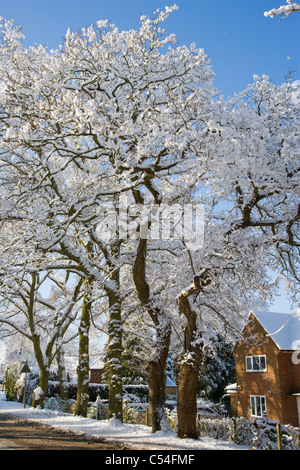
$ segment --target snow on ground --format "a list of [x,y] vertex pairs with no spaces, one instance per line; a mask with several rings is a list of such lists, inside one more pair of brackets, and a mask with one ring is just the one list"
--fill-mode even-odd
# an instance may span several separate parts
[[4,393],[0,393],[0,413],[9,413],[14,415],[15,417],[28,419],[47,425],[69,431],[84,434],[90,436],[104,438],[134,446],[139,450],[184,450],[188,451],[209,450],[247,450],[249,448],[231,443],[217,440],[206,437],[202,437],[197,440],[189,439],[180,439],[173,430],[165,432],[160,431],[152,434],[149,426],[141,425],[123,424],[114,419],[97,421],[98,420],[74,416],[70,414],[60,412],[47,409],[35,409],[28,406],[25,410],[22,403],[7,401]]

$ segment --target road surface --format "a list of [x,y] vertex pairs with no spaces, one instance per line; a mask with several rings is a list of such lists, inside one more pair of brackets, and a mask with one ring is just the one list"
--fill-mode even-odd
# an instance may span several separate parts
[[138,450],[123,444],[110,441],[103,439],[95,439],[43,425],[28,420],[24,420],[13,417],[12,415],[0,413],[0,450],[78,450],[115,450],[119,451],[126,450]]

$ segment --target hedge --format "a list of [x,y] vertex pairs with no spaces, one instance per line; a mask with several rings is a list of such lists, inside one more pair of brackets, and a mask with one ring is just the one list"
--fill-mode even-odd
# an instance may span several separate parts
[[[249,420],[240,416],[240,418],[202,419],[198,422],[200,436],[208,436],[217,439],[231,442],[260,450],[275,450],[278,448],[277,435],[277,422],[266,418],[260,418],[253,420]],[[286,450],[299,450],[300,440],[300,429],[284,425],[280,425],[281,430],[282,448]]]
[[[123,385],[124,399],[130,401],[130,402],[134,401],[143,403],[147,403],[149,398],[149,390],[147,385]],[[105,400],[109,398],[108,384],[99,384],[89,383],[89,402],[95,402],[98,396],[103,400]],[[60,391],[59,382],[57,381],[49,381],[48,387],[48,391],[46,397],[49,398],[59,396]],[[77,394],[77,382],[68,382],[68,398],[71,399],[76,400]]]

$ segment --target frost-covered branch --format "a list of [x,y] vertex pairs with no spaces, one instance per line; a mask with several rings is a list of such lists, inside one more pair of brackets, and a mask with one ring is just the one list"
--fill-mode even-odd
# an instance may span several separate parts
[[280,7],[272,9],[269,11],[264,12],[264,16],[266,17],[270,17],[272,18],[277,15],[288,17],[291,13],[296,12],[300,12],[300,5],[297,3],[291,1],[293,0],[287,0],[287,5],[281,5]]

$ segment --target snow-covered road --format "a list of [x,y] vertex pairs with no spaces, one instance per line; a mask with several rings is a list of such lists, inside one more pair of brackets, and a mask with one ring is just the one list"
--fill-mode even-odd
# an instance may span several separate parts
[[189,439],[179,439],[172,429],[165,432],[160,431],[152,435],[151,428],[144,425],[123,424],[114,419],[98,421],[94,419],[79,417],[57,411],[46,409],[45,410],[29,408],[23,409],[22,403],[6,401],[4,393],[0,393],[0,413],[8,413],[16,418],[29,419],[45,425],[51,426],[55,428],[73,432],[97,438],[104,438],[135,447],[141,450],[175,450],[179,451],[184,450],[188,451],[209,450],[248,450],[250,449],[233,443],[221,441],[206,437],[202,437],[197,440]]

